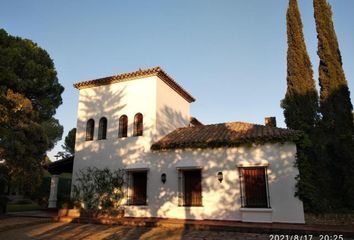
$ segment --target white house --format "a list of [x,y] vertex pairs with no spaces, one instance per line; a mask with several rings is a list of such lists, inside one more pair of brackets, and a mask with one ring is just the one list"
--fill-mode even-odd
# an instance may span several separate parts
[[73,181],[78,170],[91,166],[114,169],[123,168],[129,172],[127,195],[125,199],[125,215],[132,217],[149,217],[191,219],[206,219],[263,222],[281,222],[304,223],[304,214],[302,202],[294,196],[296,179],[299,171],[294,167],[296,151],[296,147],[292,140],[298,133],[292,130],[260,125],[237,122],[203,125],[189,115],[190,104],[196,100],[160,68],[156,67],[104,78],[76,83],[75,87],[80,90],[77,125],[76,148],[73,170]]

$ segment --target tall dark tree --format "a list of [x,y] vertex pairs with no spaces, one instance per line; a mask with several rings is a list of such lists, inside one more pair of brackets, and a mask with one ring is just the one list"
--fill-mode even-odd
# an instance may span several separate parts
[[326,163],[327,169],[330,169],[331,179],[328,183],[330,185],[333,208],[342,206],[354,208],[354,144],[353,139],[354,129],[352,112],[353,108],[347,83],[342,66],[342,59],[332,19],[332,11],[330,5],[327,0],[314,0],[314,17],[315,17],[318,42],[318,55],[320,59],[319,69],[320,97],[320,111],[322,118],[319,126],[322,135],[319,139],[324,150],[321,154],[321,158],[326,159]]
[[313,77],[312,65],[306,48],[303,31],[303,27],[299,10],[297,0],[290,0],[287,12],[287,37],[288,41],[287,62],[287,91],[285,97],[282,101],[282,106],[284,110],[285,121],[288,127],[294,129],[303,131],[302,137],[296,142],[297,146],[297,164],[300,174],[297,185],[297,195],[302,199],[306,210],[318,210],[321,206],[319,203],[321,198],[316,175],[316,158],[313,149],[313,143],[312,139],[314,134],[313,130],[318,120],[318,96]]
[[290,0],[287,15],[287,32],[288,40],[287,63],[287,90],[285,98],[282,102],[282,106],[284,109],[285,122],[289,128],[300,130],[307,132],[314,127],[318,118],[317,114],[318,108],[318,96],[313,77],[313,73],[312,66],[306,47],[303,32],[303,27],[299,10],[297,0]]
[[62,145],[62,147],[64,150],[72,155],[75,153],[75,148],[76,132],[76,128],[74,128],[69,131],[67,136],[66,136],[64,141],[64,145]]
[[52,148],[57,140],[61,138],[62,132],[62,128],[57,120],[53,118],[57,108],[62,102],[61,94],[64,89],[58,82],[53,62],[47,52],[29,40],[11,36],[4,30],[0,28],[0,159],[4,159],[9,174],[12,178],[23,177],[28,182],[27,186],[35,186],[40,178],[41,170],[41,161],[44,159],[46,151]]

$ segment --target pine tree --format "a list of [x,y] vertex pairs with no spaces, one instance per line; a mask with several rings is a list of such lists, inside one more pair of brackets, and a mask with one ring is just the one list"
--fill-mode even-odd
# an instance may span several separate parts
[[318,119],[318,96],[313,77],[313,72],[312,67],[305,43],[303,32],[303,27],[299,10],[297,0],[290,0],[287,15],[287,33],[288,41],[287,64],[287,91],[285,97],[282,102],[282,106],[284,110],[285,121],[288,127],[294,129],[303,131],[303,137],[296,142],[297,146],[297,165],[299,169],[300,175],[297,186],[297,195],[301,198],[304,203],[306,210],[318,210],[320,205],[318,203],[321,198],[318,189],[320,189],[316,182],[317,178],[315,169],[316,159],[312,146],[312,142],[313,130]]
[[68,153],[72,155],[76,154],[75,153],[75,149],[76,133],[76,128],[74,128],[70,130],[65,138],[64,143],[64,145],[62,145],[62,148]]
[[320,59],[319,69],[320,97],[320,112],[322,116],[319,126],[321,133],[318,140],[321,144],[321,149],[324,149],[321,154],[321,158],[326,159],[326,168],[330,170],[332,180],[327,183],[330,185],[333,208],[348,207],[354,208],[354,143],[353,139],[354,131],[352,112],[353,108],[351,103],[349,90],[342,66],[342,60],[336,35],[332,19],[332,10],[327,0],[314,0],[314,17],[315,17],[318,42],[318,55]]

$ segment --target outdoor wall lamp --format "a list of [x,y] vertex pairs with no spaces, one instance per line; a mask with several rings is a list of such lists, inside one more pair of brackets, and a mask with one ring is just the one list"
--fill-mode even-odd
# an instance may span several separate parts
[[223,173],[221,171],[217,173],[217,177],[220,183],[223,181]]
[[166,174],[164,173],[162,174],[161,175],[161,180],[164,185],[166,181]]

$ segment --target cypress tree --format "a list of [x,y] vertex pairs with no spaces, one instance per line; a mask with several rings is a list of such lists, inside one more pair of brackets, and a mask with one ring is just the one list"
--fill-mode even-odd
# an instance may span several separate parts
[[319,210],[319,203],[321,198],[316,176],[315,165],[317,165],[312,142],[313,130],[318,119],[318,96],[313,77],[312,65],[306,47],[303,32],[303,27],[299,10],[297,0],[290,0],[287,12],[287,34],[288,40],[287,63],[287,91],[285,97],[282,101],[282,107],[284,110],[285,121],[288,127],[294,129],[303,131],[303,137],[297,141],[297,164],[300,174],[297,185],[297,195],[301,198],[304,203],[306,210]]
[[312,66],[306,47],[302,30],[303,27],[299,10],[297,0],[290,0],[287,15],[287,32],[288,40],[287,63],[287,90],[285,98],[282,102],[282,106],[284,109],[285,122],[289,128],[300,130],[307,132],[315,126],[317,118],[318,104],[318,95],[315,86],[315,82],[313,78],[313,73]]
[[324,159],[327,168],[331,174],[331,178],[328,182],[331,196],[332,204],[334,208],[345,207],[354,209],[354,143],[353,139],[354,131],[353,118],[352,113],[353,107],[351,103],[349,90],[342,66],[342,60],[337,39],[332,20],[332,10],[327,0],[314,0],[314,14],[316,25],[318,44],[318,55],[320,59],[319,69],[320,97],[320,112],[322,117],[319,126],[321,132],[318,139],[321,145],[320,149],[325,149],[320,154],[322,159]]

